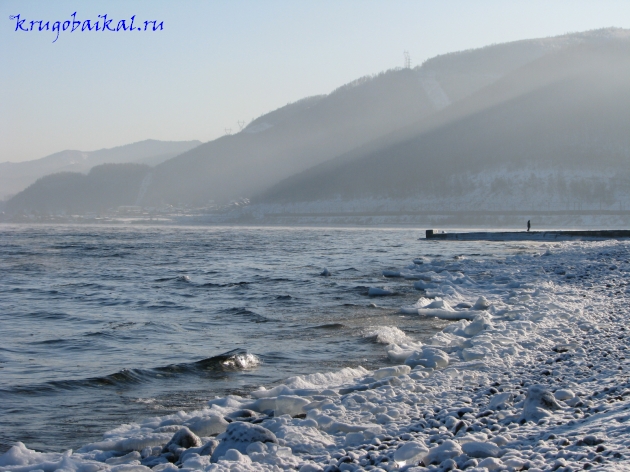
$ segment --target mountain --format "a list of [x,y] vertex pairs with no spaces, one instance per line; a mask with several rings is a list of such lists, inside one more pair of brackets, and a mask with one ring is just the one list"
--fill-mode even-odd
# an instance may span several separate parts
[[69,150],[59,152],[40,159],[22,162],[8,162],[0,163],[0,200],[23,190],[39,178],[49,174],[60,172],[86,172],[95,166],[107,163],[143,163],[153,166],[200,145],[201,141],[189,141],[173,142],[153,140],[147,140],[113,148],[88,152]]
[[309,97],[259,117],[241,131],[201,145],[158,164],[136,183],[134,204],[152,207],[171,205],[206,206],[210,200],[219,203],[249,197],[261,211],[368,211],[408,208],[489,208],[552,205],[612,205],[628,189],[629,123],[628,71],[630,31],[619,29],[608,29],[549,38],[519,41],[438,56],[413,69],[395,69],[351,82],[326,95]]
[[609,205],[621,198],[627,201],[630,191],[630,32],[623,30],[604,30],[580,36],[585,39],[557,48],[515,69],[494,82],[446,107],[438,113],[285,180],[260,194],[256,201],[262,204],[295,206],[297,202],[321,202],[317,211],[341,210],[340,201],[354,202],[350,206],[366,211],[397,201],[423,208],[530,208],[550,208],[550,204]]
[[63,213],[70,214],[90,212],[99,212],[125,205],[133,205],[136,201],[139,187],[150,172],[151,167],[145,164],[103,164],[94,167],[86,174],[75,172],[62,172],[49,175],[41,178],[6,203],[6,210],[12,213],[25,211],[44,214],[49,213]]
[[419,120],[430,120],[438,112],[482,89],[522,66],[554,52],[592,39],[592,34],[578,34],[554,38],[522,41],[436,57],[415,69],[399,69],[360,79],[339,88],[328,95],[308,98],[282,108],[259,118],[240,132],[205,144],[156,167],[151,184],[142,202],[148,205],[171,203],[202,204],[209,200],[222,201],[255,195],[290,176],[345,153]]

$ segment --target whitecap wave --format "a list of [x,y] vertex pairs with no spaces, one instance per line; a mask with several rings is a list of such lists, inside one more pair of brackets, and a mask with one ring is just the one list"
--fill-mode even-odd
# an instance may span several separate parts
[[400,344],[409,340],[406,334],[400,329],[394,326],[373,326],[366,329],[363,335],[364,338],[369,338],[380,344]]
[[254,368],[262,363],[262,360],[258,356],[248,353],[243,354],[237,354],[228,358],[222,362],[222,365],[227,368],[230,368],[242,370]]

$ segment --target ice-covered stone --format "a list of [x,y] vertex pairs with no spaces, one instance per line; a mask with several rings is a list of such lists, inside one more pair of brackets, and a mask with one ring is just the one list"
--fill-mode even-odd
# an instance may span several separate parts
[[508,392],[503,392],[494,395],[488,405],[488,409],[493,410],[503,410],[509,408],[511,405],[514,397],[512,393]]
[[183,464],[188,458],[194,455],[205,456],[211,456],[214,451],[220,442],[214,439],[207,442],[203,445],[199,447],[190,448],[181,453],[179,457],[179,462]]
[[415,441],[409,441],[395,451],[394,456],[394,460],[399,463],[412,464],[416,464],[424,459],[424,457],[428,454],[429,450],[425,445]]
[[489,442],[472,441],[464,443],[461,447],[464,453],[473,458],[499,457],[501,450],[496,444]]
[[396,366],[386,367],[376,370],[372,375],[373,378],[377,380],[388,377],[394,376],[398,376],[411,373],[411,367],[408,365],[400,365]]
[[490,472],[501,469],[505,466],[500,459],[492,457],[488,457],[478,463],[478,467],[487,469]]
[[555,398],[560,401],[564,401],[569,400],[575,397],[575,395],[573,391],[569,389],[558,389],[554,394]]
[[264,427],[244,422],[234,422],[229,424],[225,432],[218,436],[220,443],[214,451],[211,457],[211,462],[216,462],[230,449],[235,449],[244,454],[246,453],[247,447],[251,444],[256,442],[278,444],[278,440],[274,433]]
[[452,440],[445,440],[441,445],[431,448],[423,460],[424,465],[439,464],[448,459],[456,457],[462,454],[462,449],[458,443]]
[[169,442],[163,447],[163,452],[168,452],[175,447],[186,449],[193,447],[198,447],[202,445],[201,439],[196,435],[187,427],[182,427],[179,431],[175,433]]
[[212,415],[205,417],[196,417],[186,422],[185,425],[195,434],[202,437],[213,436],[221,433],[225,431],[229,423],[223,417],[216,415]]
[[533,385],[528,388],[527,396],[524,403],[521,417],[526,420],[537,421],[545,417],[550,416],[550,411],[561,409],[561,407],[557,402],[553,395],[542,385]]

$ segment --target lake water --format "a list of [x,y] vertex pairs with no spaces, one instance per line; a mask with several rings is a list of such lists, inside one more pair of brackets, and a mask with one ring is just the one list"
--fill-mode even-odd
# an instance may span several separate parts
[[[262,385],[269,387],[292,375],[332,371],[348,366],[378,367],[388,363],[383,345],[375,337],[385,327],[398,327],[413,339],[424,340],[446,325],[446,321],[399,314],[399,307],[417,302],[419,295],[409,280],[382,278],[382,270],[403,268],[418,257],[494,257],[510,250],[509,245],[468,242],[441,242],[418,240],[423,231],[401,229],[258,228],[0,225],[0,451],[15,440],[40,451],[58,451],[98,440],[107,429],[142,418],[201,407],[207,399],[228,394],[244,394]],[[366,295],[370,286],[388,286],[396,291],[396,296],[371,298]],[[331,277],[320,276],[324,266],[330,270]]]

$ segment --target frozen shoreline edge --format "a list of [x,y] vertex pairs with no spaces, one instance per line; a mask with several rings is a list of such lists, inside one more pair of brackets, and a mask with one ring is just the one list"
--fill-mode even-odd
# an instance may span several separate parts
[[[419,300],[417,309],[426,310],[432,299],[471,300],[473,294],[490,298],[486,316],[475,312],[472,322],[457,321],[435,336],[427,346],[417,343],[387,348],[392,359],[408,365],[387,367],[371,374],[361,369],[287,379],[286,385],[251,393],[255,400],[232,397],[209,401],[209,409],[148,420],[139,425],[124,425],[105,434],[104,441],[83,447],[74,454],[40,454],[19,445],[0,457],[0,470],[146,470],[147,448],[161,447],[184,425],[199,432],[201,439],[208,443],[212,429],[228,425],[218,420],[244,409],[253,410],[260,424],[275,435],[278,442],[264,450],[244,450],[216,463],[209,463],[209,456],[192,453],[180,470],[262,470],[336,468],[340,470],[358,468],[389,470],[408,467],[432,454],[466,469],[483,466],[484,470],[552,468],[548,456],[553,446],[533,446],[540,441],[555,443],[557,469],[586,461],[597,469],[615,464],[610,470],[623,470],[626,452],[611,449],[610,460],[602,454],[588,456],[602,444],[583,454],[577,450],[601,439],[614,444],[628,438],[627,431],[613,439],[605,427],[600,435],[585,434],[596,427],[593,415],[567,403],[577,397],[583,408],[598,408],[582,401],[587,392],[556,387],[547,381],[557,378],[553,368],[547,373],[531,372],[547,365],[560,364],[558,376],[587,365],[588,352],[574,339],[606,337],[613,322],[589,310],[583,299],[600,308],[610,308],[609,300],[588,293],[592,287],[576,285],[577,274],[555,273],[537,276],[532,270],[519,282],[519,264],[536,262],[533,256],[512,256],[510,263],[516,271],[505,270],[484,287],[471,280],[465,270],[440,263],[414,264],[402,270],[426,275],[435,286],[424,291],[428,298]],[[627,256],[625,243],[565,243],[536,256],[545,261],[534,268],[551,264],[571,266],[602,248]],[[529,388],[540,381],[555,390],[558,407],[533,406],[526,414]],[[561,426],[580,432],[580,438],[563,449],[577,449],[560,455],[555,430]],[[600,282],[625,276],[625,269],[605,267]],[[621,415],[627,407],[623,392],[619,392],[616,408]],[[154,470],[168,470],[173,465],[166,463],[154,465]],[[567,358],[558,362],[548,356],[550,351]],[[286,414],[267,418],[263,412],[271,410]],[[611,377],[609,373],[593,380],[596,384]],[[616,370],[623,375],[627,368],[623,361]],[[252,418],[234,417],[250,425]],[[580,428],[579,421],[590,423],[588,428]],[[547,447],[548,451],[532,451],[536,447]],[[493,270],[504,269],[487,261]],[[529,352],[542,347],[540,355]],[[456,312],[449,305],[441,310]],[[565,323],[560,331],[554,324]],[[571,381],[559,380],[563,387]],[[469,442],[482,451],[472,450]],[[537,439],[519,439],[534,435]],[[556,438],[542,439],[545,434]]]

